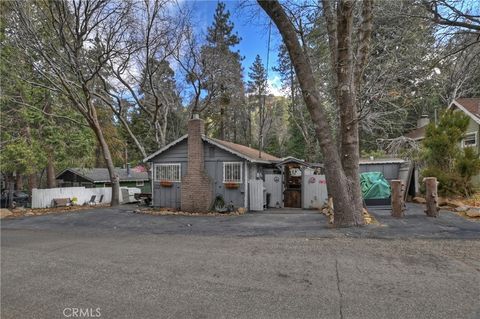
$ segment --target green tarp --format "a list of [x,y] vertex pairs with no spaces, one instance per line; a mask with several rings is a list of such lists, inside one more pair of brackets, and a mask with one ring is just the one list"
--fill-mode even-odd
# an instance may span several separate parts
[[364,199],[382,199],[389,198],[391,194],[390,186],[387,180],[386,180],[381,172],[364,172],[366,173],[361,173],[360,178],[362,193]]

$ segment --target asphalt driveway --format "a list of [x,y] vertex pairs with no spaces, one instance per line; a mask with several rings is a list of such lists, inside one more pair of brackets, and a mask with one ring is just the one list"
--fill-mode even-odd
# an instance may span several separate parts
[[405,218],[399,219],[391,217],[389,210],[370,210],[380,223],[358,228],[334,229],[328,224],[326,217],[314,210],[274,209],[263,212],[254,212],[239,216],[156,216],[134,213],[137,207],[132,205],[115,208],[101,208],[85,211],[10,219],[2,221],[2,230],[13,229],[45,230],[50,231],[68,232],[94,236],[106,233],[160,234],[179,235],[252,237],[300,237],[304,238],[329,237],[395,238],[480,239],[480,223],[467,220],[451,212],[442,211],[439,218],[429,218],[424,214],[422,205],[409,204]]
[[404,220],[391,219],[388,212],[373,212],[381,224],[357,229],[330,229],[322,215],[309,211],[279,211],[230,217],[208,217],[156,216],[134,214],[131,207],[95,209],[90,211],[2,220],[1,229],[1,318],[70,318],[75,307],[105,318],[480,318],[480,223],[465,220],[451,213],[443,213],[436,220],[422,216],[421,207],[413,206]]

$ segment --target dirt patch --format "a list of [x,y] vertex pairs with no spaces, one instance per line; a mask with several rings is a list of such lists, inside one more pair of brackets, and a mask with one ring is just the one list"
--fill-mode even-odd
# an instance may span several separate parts
[[[51,214],[57,214],[70,212],[79,211],[90,209],[97,207],[106,207],[110,205],[105,204],[104,205],[88,206],[70,206],[66,207],[48,208],[40,208],[36,209],[28,208],[16,208],[10,211],[12,213],[4,218],[14,218],[28,216],[39,216]],[[3,213],[2,216],[3,219]]]
[[157,216],[177,215],[184,216],[239,216],[245,214],[246,210],[242,208],[237,209],[236,211],[230,212],[221,213],[217,212],[190,212],[180,211],[175,209],[169,208],[141,208],[134,211],[135,213],[142,214],[147,214]]

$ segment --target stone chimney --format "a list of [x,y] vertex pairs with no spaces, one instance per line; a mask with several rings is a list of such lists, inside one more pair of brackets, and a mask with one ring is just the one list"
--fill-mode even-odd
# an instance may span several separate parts
[[420,128],[425,126],[429,124],[430,122],[429,116],[427,115],[421,115],[421,116],[417,121],[417,128]]
[[188,166],[186,175],[182,178],[181,189],[181,207],[182,211],[199,212],[205,212],[209,210],[212,203],[213,194],[212,183],[205,170],[204,155],[204,147],[202,137],[204,134],[204,121],[199,118],[198,114],[194,114],[192,119],[189,120],[188,125]]

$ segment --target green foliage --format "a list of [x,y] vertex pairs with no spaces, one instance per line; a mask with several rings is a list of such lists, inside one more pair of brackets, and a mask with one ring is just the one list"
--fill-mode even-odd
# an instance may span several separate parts
[[462,177],[468,181],[474,176],[480,172],[480,159],[478,155],[472,147],[463,149],[463,156],[457,158],[455,165],[456,170]]
[[455,194],[468,195],[472,192],[471,178],[480,172],[480,160],[475,149],[471,148],[460,148],[461,142],[464,136],[470,119],[464,114],[460,112],[446,112],[441,118],[437,126],[432,123],[426,128],[426,136],[423,145],[422,159],[424,160],[425,166],[422,172],[422,177],[427,177],[431,176],[436,177],[439,182],[439,192],[443,195],[451,195]]
[[221,2],[218,2],[215,12],[214,17],[214,21],[212,26],[208,27],[207,32],[207,40],[210,44],[227,49],[232,46],[238,44],[241,40],[236,33],[233,34],[234,23],[230,21],[230,13],[225,7],[225,3]]
[[0,154],[0,170],[5,173],[30,174],[34,173],[41,168],[46,165],[46,154],[41,149],[37,143],[30,145],[24,140],[11,140],[11,142],[4,146]]

